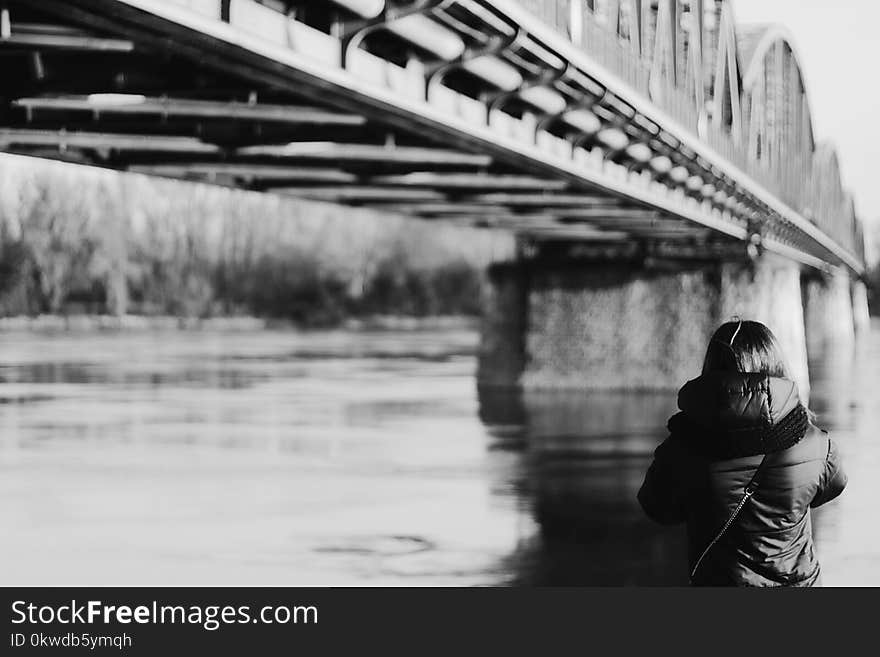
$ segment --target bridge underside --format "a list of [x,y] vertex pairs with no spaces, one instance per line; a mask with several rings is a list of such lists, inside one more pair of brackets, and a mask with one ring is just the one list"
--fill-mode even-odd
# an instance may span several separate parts
[[[513,22],[485,2],[406,2],[400,16],[422,18],[412,7],[444,6],[444,19],[423,33],[388,29],[350,13],[344,22],[328,2],[306,3],[309,25],[252,0],[90,0],[30,2],[9,0],[3,13],[0,53],[4,70],[0,108],[0,150],[372,208],[386,212],[478,226],[502,227],[536,240],[660,243],[681,253],[743,252],[750,241],[814,267],[853,266],[857,262],[801,219],[783,217],[737,179],[583,71],[522,26],[505,36]],[[454,55],[455,67],[442,58],[442,44],[430,43],[440,22],[463,39],[486,34],[489,42],[470,59]],[[588,112],[562,99],[562,110],[548,108],[561,99],[556,84],[565,86]],[[527,81],[513,91],[505,91],[501,72]],[[484,52],[496,53],[503,66],[486,72]]]
[[[81,3],[83,8],[49,1],[41,4],[11,2],[11,36],[0,40],[0,57],[4,72],[0,110],[0,148],[11,152],[371,208],[386,212],[478,226],[507,228],[537,238],[596,241],[663,240],[694,246],[730,241],[729,236],[594,186],[556,176],[525,159],[478,150],[474,141],[439,127],[389,114],[368,99],[358,98],[289,69],[273,71],[244,50],[219,65],[212,53],[224,44],[178,27],[168,35],[171,24],[116,3]],[[112,5],[113,13],[100,13],[101,5]]]

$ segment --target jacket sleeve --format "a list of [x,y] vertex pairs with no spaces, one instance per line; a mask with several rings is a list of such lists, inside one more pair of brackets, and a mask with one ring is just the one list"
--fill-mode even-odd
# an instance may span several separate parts
[[829,437],[828,444],[828,450],[825,461],[824,468],[816,495],[810,505],[814,509],[838,497],[843,491],[847,483],[847,476],[843,468],[839,451],[833,441]]
[[643,483],[637,495],[638,500],[646,514],[653,520],[664,525],[677,524],[686,521],[686,507],[688,487],[683,449],[674,438],[670,436],[654,451],[654,459],[647,472]]

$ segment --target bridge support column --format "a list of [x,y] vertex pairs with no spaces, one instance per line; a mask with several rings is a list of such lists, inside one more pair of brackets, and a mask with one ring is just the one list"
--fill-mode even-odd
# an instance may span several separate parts
[[771,254],[765,254],[755,263],[725,263],[721,265],[720,305],[716,323],[720,324],[734,316],[761,322],[768,326],[778,339],[791,375],[798,385],[803,400],[809,399],[810,384],[804,308],[801,281],[801,269],[798,264]]
[[844,271],[831,274],[805,276],[803,281],[806,330],[808,350],[811,359],[819,358],[830,353],[844,353],[852,350],[855,342],[855,323],[853,304],[852,284],[849,276]]
[[792,372],[807,397],[809,385],[799,269],[794,263],[766,256],[756,263],[635,262],[615,260],[582,260],[562,262],[546,259],[522,260],[495,269],[492,278],[494,290],[485,315],[478,378],[482,385],[521,386],[528,389],[565,388],[620,390],[674,389],[699,374],[709,337],[718,325],[735,315],[767,323],[780,339]]
[[858,280],[853,282],[852,287],[852,299],[854,322],[854,326],[856,338],[866,335],[870,329],[870,317],[868,301],[867,288],[864,282]]
[[492,387],[518,387],[525,367],[525,343],[527,331],[528,289],[529,289],[527,268],[522,261],[496,263],[490,266],[488,273],[489,285],[488,298],[484,299],[481,336],[478,360],[477,378],[480,385]]
[[672,388],[697,375],[713,320],[713,290],[717,284],[715,271],[668,271],[645,269],[634,271],[632,265],[598,262],[558,268],[536,264],[529,296],[528,333],[526,341],[527,359],[522,381],[526,388],[656,389]]

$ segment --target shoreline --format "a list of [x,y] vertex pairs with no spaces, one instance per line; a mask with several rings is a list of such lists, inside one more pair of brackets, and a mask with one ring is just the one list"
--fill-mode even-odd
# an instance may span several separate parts
[[353,331],[384,331],[475,330],[479,324],[479,318],[466,316],[447,316],[415,317],[388,315],[350,318],[330,326],[307,326],[288,320],[271,319],[248,316],[199,318],[195,317],[127,315],[120,316],[83,314],[79,315],[49,315],[0,317],[0,334],[7,332],[89,332],[112,331],[219,331],[238,332],[267,330],[318,331],[346,330]]

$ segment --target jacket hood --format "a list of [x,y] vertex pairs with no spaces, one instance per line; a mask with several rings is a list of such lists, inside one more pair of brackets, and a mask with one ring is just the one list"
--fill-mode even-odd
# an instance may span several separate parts
[[671,432],[684,438],[697,450],[715,458],[729,458],[769,453],[789,447],[803,438],[808,425],[808,414],[800,401],[796,384],[790,380],[761,374],[722,372],[709,372],[685,384],[678,393],[678,405],[681,412],[671,418],[668,426]]

